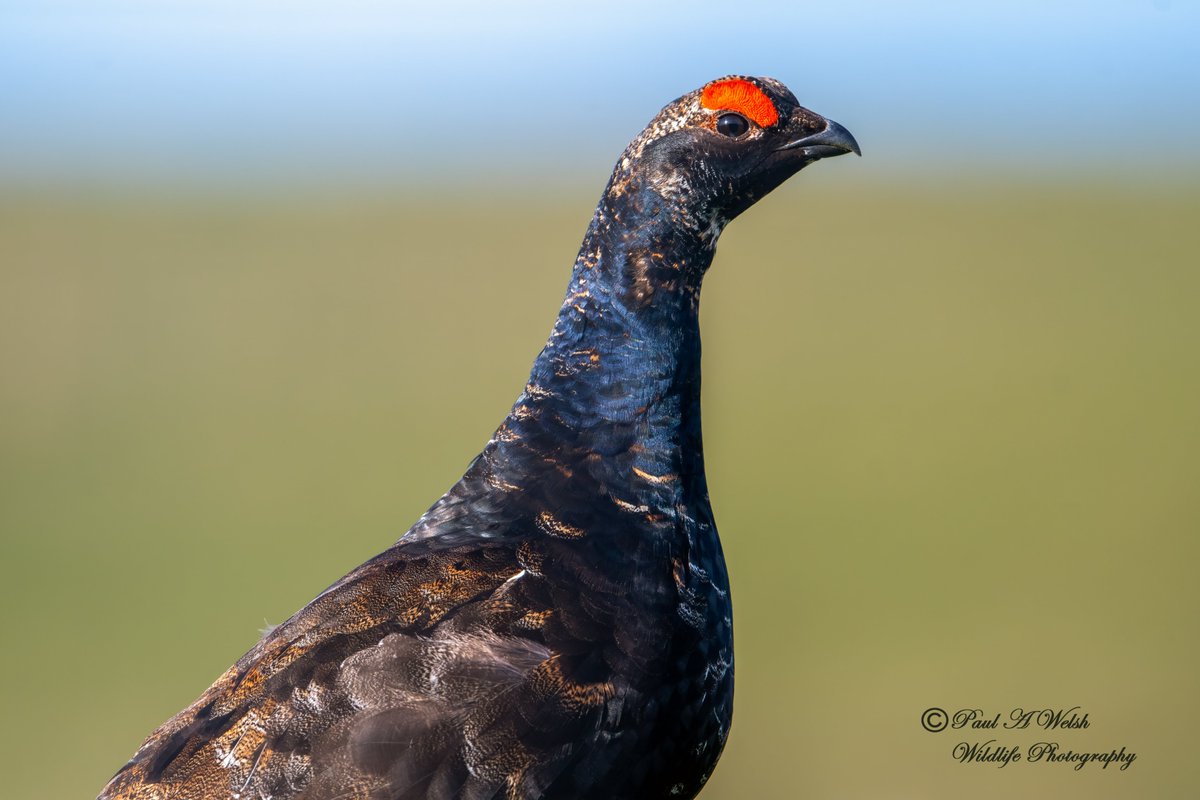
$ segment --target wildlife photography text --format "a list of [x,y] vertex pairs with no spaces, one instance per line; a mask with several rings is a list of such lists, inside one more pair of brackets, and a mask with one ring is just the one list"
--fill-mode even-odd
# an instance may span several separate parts
[[[1002,720],[1001,711],[991,715],[979,708],[963,708],[949,715],[942,708],[932,707],[921,713],[921,725],[927,732],[936,733],[949,729],[964,732],[987,731],[1024,731],[1032,729],[1043,736],[1045,731],[1060,731],[1066,734],[1091,727],[1088,713],[1076,706],[1069,708],[1012,708]],[[1105,752],[1080,751],[1062,746],[1058,741],[1036,740],[1023,749],[1020,743],[1000,743],[994,738],[984,741],[959,741],[953,746],[952,757],[960,763],[989,764],[1002,768],[1014,763],[1069,764],[1077,772],[1089,764],[1100,764],[1102,770],[1115,763],[1121,771],[1127,769],[1137,757],[1137,752],[1128,752],[1125,746]]]

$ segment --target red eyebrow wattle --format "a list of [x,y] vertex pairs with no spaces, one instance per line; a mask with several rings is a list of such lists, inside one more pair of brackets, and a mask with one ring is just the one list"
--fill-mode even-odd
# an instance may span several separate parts
[[712,110],[725,110],[738,112],[765,128],[776,124],[779,118],[779,114],[773,103],[759,87],[748,81],[740,79],[728,79],[714,82],[704,87],[701,98],[702,107]]

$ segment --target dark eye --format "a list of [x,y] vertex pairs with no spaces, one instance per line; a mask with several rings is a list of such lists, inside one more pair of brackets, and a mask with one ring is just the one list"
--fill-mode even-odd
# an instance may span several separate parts
[[749,123],[746,118],[739,114],[735,113],[725,113],[718,118],[716,126],[717,131],[723,135],[733,138],[737,138],[747,132],[750,127]]

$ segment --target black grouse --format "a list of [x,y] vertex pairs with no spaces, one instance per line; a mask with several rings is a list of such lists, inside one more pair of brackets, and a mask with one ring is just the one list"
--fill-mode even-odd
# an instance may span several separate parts
[[698,297],[723,226],[796,172],[820,158],[860,151],[846,129],[800,106],[788,88],[769,78],[726,77],[668,104],[621,155],[588,228],[553,330],[512,410],[465,474],[399,541],[340,580],[263,638],[191,705],[156,730],[102,792],[101,800],[334,800],[488,800],[685,800],[698,794],[713,770],[730,729],[733,688],[731,603],[726,569],[708,498],[701,440]]

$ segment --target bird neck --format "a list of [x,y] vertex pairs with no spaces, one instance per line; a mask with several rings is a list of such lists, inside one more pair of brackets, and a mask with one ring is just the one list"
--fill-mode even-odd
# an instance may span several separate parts
[[501,430],[554,461],[574,460],[604,474],[595,475],[606,487],[622,487],[639,499],[655,494],[664,502],[705,495],[700,409],[701,351],[698,320],[700,283],[712,260],[717,232],[711,225],[702,229],[653,191],[613,179],[594,216],[578,256],[564,300],[548,342],[534,364],[528,385]]

